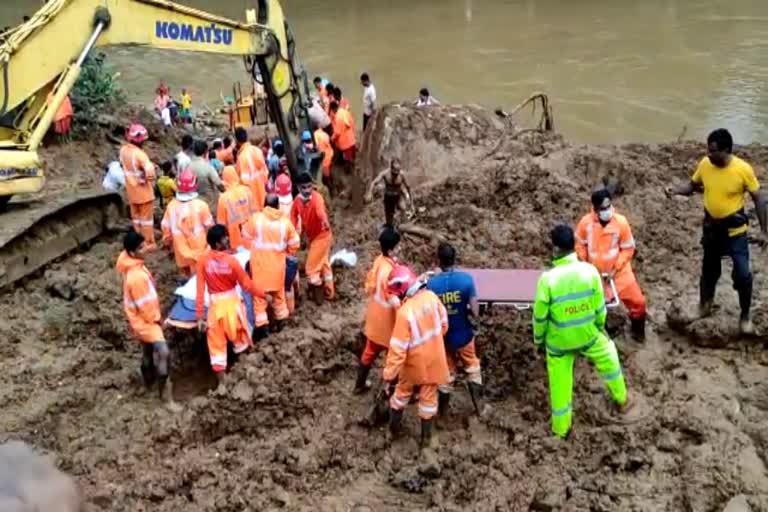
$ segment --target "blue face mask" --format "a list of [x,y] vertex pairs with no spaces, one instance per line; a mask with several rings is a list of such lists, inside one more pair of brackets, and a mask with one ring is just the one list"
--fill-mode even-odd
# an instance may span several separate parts
[[599,220],[603,222],[609,222],[611,219],[613,215],[613,209],[614,208],[610,207],[606,209],[604,209],[599,211],[598,216]]

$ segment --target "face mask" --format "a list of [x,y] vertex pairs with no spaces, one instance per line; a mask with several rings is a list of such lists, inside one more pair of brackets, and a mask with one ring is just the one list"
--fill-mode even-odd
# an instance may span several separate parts
[[607,222],[611,220],[613,212],[613,211],[612,207],[607,209],[601,210],[599,211],[598,216],[599,220],[603,222]]

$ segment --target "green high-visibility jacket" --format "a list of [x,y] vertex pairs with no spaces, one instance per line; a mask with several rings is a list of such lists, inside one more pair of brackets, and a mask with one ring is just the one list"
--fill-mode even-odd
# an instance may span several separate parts
[[541,275],[538,282],[533,311],[533,322],[534,342],[538,344],[545,343],[547,350],[554,355],[559,355],[586,350],[596,342],[606,323],[606,308],[602,280],[598,270],[591,264],[579,261],[576,254],[572,253],[553,262],[554,267]]

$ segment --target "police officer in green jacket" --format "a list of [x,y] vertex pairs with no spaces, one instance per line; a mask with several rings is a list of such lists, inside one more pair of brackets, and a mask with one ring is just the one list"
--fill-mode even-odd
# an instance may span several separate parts
[[626,412],[629,408],[628,396],[616,347],[604,332],[606,317],[606,308],[602,280],[596,268],[591,264],[579,261],[575,251],[575,239],[573,230],[568,225],[556,225],[550,233],[553,246],[553,268],[542,274],[538,282],[533,311],[534,344],[545,347],[549,383],[552,418],[552,431],[556,436],[566,437],[570,430],[572,421],[573,368],[576,357],[581,354],[592,361],[621,413]]

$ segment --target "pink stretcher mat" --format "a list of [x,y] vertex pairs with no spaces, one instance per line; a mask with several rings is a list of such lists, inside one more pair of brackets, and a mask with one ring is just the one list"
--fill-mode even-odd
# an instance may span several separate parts
[[474,278],[478,295],[479,303],[501,303],[532,304],[535,297],[537,282],[543,271],[527,269],[477,269],[465,268],[460,270],[468,273]]

